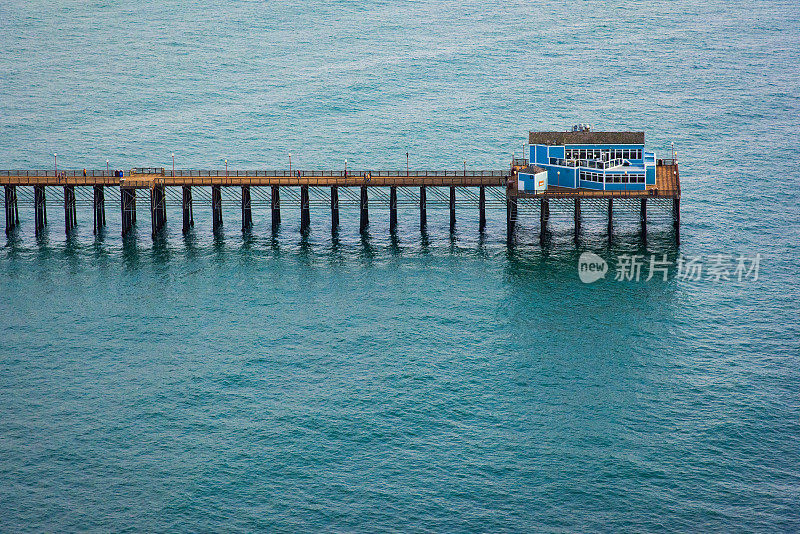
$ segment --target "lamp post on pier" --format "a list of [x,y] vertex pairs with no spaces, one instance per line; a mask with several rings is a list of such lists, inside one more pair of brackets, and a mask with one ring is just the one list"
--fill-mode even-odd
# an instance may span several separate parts
[[466,178],[466,160],[464,160],[464,175]]
[[172,177],[174,177],[175,167],[175,158],[174,153],[171,153],[172,161]]
[[109,173],[109,161],[107,158],[106,162],[106,166],[107,174]]
[[406,153],[407,159],[407,177],[409,174],[409,152]]
[[228,161],[229,160],[225,159],[225,176],[228,177]]
[[290,153],[288,154],[289,160],[289,173],[290,177],[292,173],[292,161],[291,163],[292,154]]
[[57,153],[55,153],[53,154],[54,158],[54,171],[57,178],[58,173],[57,168]]
[[347,178],[347,159],[345,159],[344,162],[344,177]]

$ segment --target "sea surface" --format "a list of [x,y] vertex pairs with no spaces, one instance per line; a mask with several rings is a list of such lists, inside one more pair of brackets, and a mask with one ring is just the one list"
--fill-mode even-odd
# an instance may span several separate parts
[[[422,169],[505,169],[532,130],[561,130],[583,121],[600,130],[646,130],[647,146],[667,158],[674,142],[682,178],[680,245],[671,227],[669,206],[653,207],[647,241],[639,237],[636,207],[615,206],[615,234],[608,242],[602,205],[587,206],[583,235],[573,243],[570,205],[552,206],[551,234],[540,247],[536,206],[522,208],[516,244],[506,243],[505,209],[491,208],[486,233],[479,233],[475,204],[459,203],[456,232],[450,233],[445,203],[429,207],[427,231],[421,232],[413,203],[402,206],[398,234],[390,235],[385,201],[371,199],[370,231],[359,236],[357,207],[343,204],[340,232],[332,235],[326,204],[312,204],[310,233],[301,236],[296,200],[284,199],[283,225],[272,230],[266,205],[254,209],[254,229],[243,234],[235,198],[226,200],[223,231],[212,233],[209,194],[196,193],[195,228],[183,236],[178,205],[170,203],[166,230],[153,240],[143,191],[134,235],[121,239],[118,200],[107,204],[108,229],[94,236],[87,196],[79,196],[77,229],[67,237],[59,188],[48,188],[48,228],[35,237],[30,188],[19,188],[21,227],[0,238],[0,532],[126,531],[191,532],[595,532],[800,532],[800,170],[800,3],[780,0],[520,2],[428,1],[4,1],[0,3],[0,168],[53,168],[88,168],[158,166],[200,168],[288,168],[331,169],[404,169]],[[607,277],[586,285],[578,277],[578,258],[591,251],[608,261]],[[643,260],[641,279],[617,280],[625,256]],[[695,257],[707,267],[699,280],[686,279],[676,262]],[[646,279],[651,257],[674,263],[667,274]],[[709,262],[720,255],[732,261],[728,278],[714,276]],[[759,273],[734,273],[740,255],[759,259]]]

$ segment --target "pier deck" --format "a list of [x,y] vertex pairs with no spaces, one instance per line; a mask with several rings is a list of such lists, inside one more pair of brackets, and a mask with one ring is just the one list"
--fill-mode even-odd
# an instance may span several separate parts
[[[420,228],[427,226],[428,188],[437,196],[445,199],[449,204],[451,232],[456,226],[457,189],[477,188],[476,196],[481,232],[486,224],[487,191],[497,191],[507,211],[507,235],[512,242],[518,219],[518,204],[538,199],[540,218],[540,237],[544,243],[547,232],[551,200],[570,199],[574,209],[575,235],[577,240],[581,226],[581,199],[607,202],[608,236],[612,236],[614,199],[639,200],[642,235],[646,233],[648,199],[657,200],[654,208],[668,200],[671,204],[676,240],[680,221],[680,183],[677,162],[673,160],[657,160],[656,183],[643,190],[599,190],[552,187],[537,193],[516,190],[516,164],[508,170],[419,171],[352,171],[176,170],[160,168],[135,168],[129,171],[89,170],[0,170],[0,186],[4,186],[6,231],[10,232],[19,225],[17,186],[31,186],[33,190],[36,234],[47,225],[45,187],[62,187],[65,216],[65,228],[68,234],[78,223],[76,208],[76,187],[93,187],[92,211],[95,233],[106,224],[105,187],[119,187],[122,234],[126,235],[136,223],[136,189],[149,190],[152,233],[154,237],[164,227],[167,217],[167,188],[182,188],[181,201],[184,234],[193,226],[193,187],[210,187],[214,231],[223,225],[223,187],[241,188],[241,218],[243,231],[251,228],[253,199],[251,187],[268,188],[273,229],[281,224],[281,188],[300,188],[301,231],[308,231],[310,224],[310,189],[330,188],[331,229],[339,226],[339,188],[359,188],[360,230],[365,231],[369,224],[369,189],[389,188],[390,230],[397,228],[398,188],[419,188],[419,195],[414,201],[419,204]],[[449,188],[449,193],[442,193],[438,188]]]

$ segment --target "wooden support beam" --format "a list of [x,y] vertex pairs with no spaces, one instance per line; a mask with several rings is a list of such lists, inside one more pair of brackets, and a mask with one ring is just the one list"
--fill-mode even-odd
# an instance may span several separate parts
[[4,203],[5,213],[6,233],[10,232],[18,223],[18,216],[15,215],[16,209],[16,186],[10,185],[4,185]]
[[277,229],[281,222],[280,199],[280,190],[278,185],[272,185],[271,188],[271,222],[273,231],[277,230]]
[[193,204],[191,186],[182,186],[182,230],[185,235],[189,230],[193,225]]
[[135,223],[135,212],[136,208],[135,199],[135,189],[120,187],[121,203],[121,233],[124,238],[130,231]]
[[252,214],[251,197],[250,186],[241,186],[241,192],[242,228],[243,232],[252,228]]
[[581,206],[579,198],[574,198],[574,239],[578,240],[580,232],[581,226]]
[[397,213],[397,186],[390,186],[390,225],[390,232],[394,233],[397,229],[398,220]]
[[646,238],[647,230],[647,199],[643,197],[640,201],[640,228],[642,237]]
[[453,185],[450,188],[449,202],[450,222],[450,231],[453,232],[455,231],[456,221],[456,189]]
[[216,231],[220,229],[223,225],[222,210],[221,187],[220,185],[212,185],[212,220],[213,230]]
[[39,185],[34,185],[34,204],[35,226],[35,234],[38,236],[40,232],[47,225],[46,207],[45,186]]
[[364,233],[367,229],[369,224],[368,201],[367,186],[363,185],[365,186],[361,186],[360,197],[360,232]]
[[332,232],[338,231],[339,223],[339,203],[338,186],[332,186],[330,190],[331,212],[331,228]]
[[607,228],[608,240],[611,241],[613,233],[613,199],[609,197],[608,204],[608,215]]
[[165,186],[153,186],[150,191],[151,199],[151,234],[154,239],[157,234],[164,226],[166,222],[166,203]]
[[64,185],[64,198],[65,220],[65,230],[68,234],[77,224],[76,207],[74,187],[73,185]]
[[302,185],[300,188],[301,198],[300,202],[301,222],[300,228],[302,233],[308,232],[310,227],[310,202],[308,185]]
[[547,224],[549,220],[549,200],[541,197],[540,202],[540,244],[544,244],[546,240],[547,230]]
[[675,235],[676,244],[680,244],[680,199],[676,197],[673,200],[673,224]]
[[95,185],[93,188],[93,204],[92,208],[93,214],[93,230],[96,235],[100,229],[106,225],[105,212],[104,185]]
[[509,244],[513,243],[517,219],[517,198],[507,194],[507,241]]
[[425,229],[427,225],[427,215],[426,186],[420,186],[420,228]]
[[485,186],[479,186],[479,231],[483,232],[486,226],[486,201]]

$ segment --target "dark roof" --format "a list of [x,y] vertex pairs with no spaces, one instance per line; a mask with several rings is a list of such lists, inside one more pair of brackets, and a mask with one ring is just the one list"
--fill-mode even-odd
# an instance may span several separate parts
[[606,132],[584,131],[573,132],[529,132],[529,143],[533,144],[557,146],[577,144],[575,145],[610,144],[625,144],[644,145],[644,132]]
[[541,172],[545,172],[546,170],[537,166],[533,165],[535,166],[528,166],[524,168],[522,168],[518,171],[519,173],[530,174],[534,175]]

